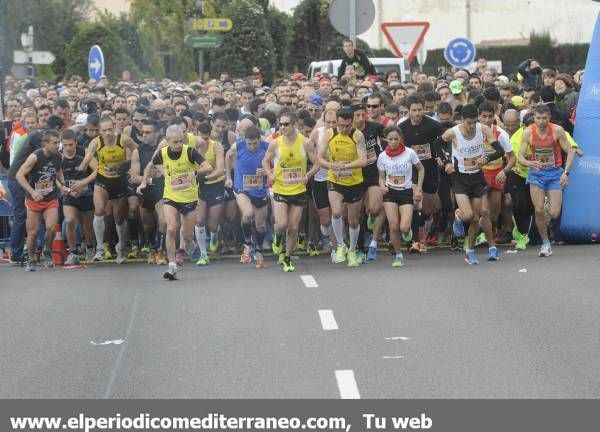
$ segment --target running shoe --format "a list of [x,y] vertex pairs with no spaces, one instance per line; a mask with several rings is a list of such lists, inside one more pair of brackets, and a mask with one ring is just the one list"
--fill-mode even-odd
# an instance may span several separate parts
[[470,265],[475,265],[479,264],[479,262],[475,254],[475,251],[473,250],[469,250],[471,251],[467,251],[465,257],[465,262]]
[[516,240],[515,249],[520,250],[525,250],[530,240],[528,236],[529,235],[525,235],[519,234],[519,236]]
[[548,257],[552,255],[552,253],[551,244],[548,242],[543,242],[539,254],[540,257]]
[[105,259],[105,251],[103,247],[98,247],[96,251],[96,253],[93,258],[94,261],[104,261]]
[[317,245],[312,243],[309,243],[308,246],[308,251],[310,256],[318,256],[320,253],[320,251]]
[[412,241],[413,237],[412,230],[409,230],[408,233],[401,233],[402,240],[406,243],[410,243]]
[[348,251],[347,256],[348,261],[347,266],[350,267],[356,267],[360,266],[360,262],[358,257],[356,251]]
[[219,247],[218,235],[216,234],[211,233],[210,236],[209,246],[209,250],[213,253],[216,253]]
[[359,264],[364,264],[367,260],[366,254],[361,250],[357,250],[359,251],[356,251],[356,257]]
[[284,272],[294,272],[296,269],[294,265],[293,265],[291,261],[289,262],[284,261],[283,264],[283,268]]
[[156,264],[157,256],[157,252],[153,249],[148,252],[147,264]]
[[140,257],[140,250],[137,245],[132,245],[131,249],[127,256],[127,258],[132,259],[136,259]]
[[168,263],[168,259],[163,251],[158,251],[156,255],[156,264],[159,265],[167,265]]
[[500,259],[497,247],[495,246],[493,246],[489,248],[489,252],[488,261],[497,261]]
[[462,251],[463,249],[463,247],[461,246],[459,241],[457,237],[453,236],[452,235],[450,242],[450,249],[453,251]]
[[149,244],[147,242],[141,249],[141,253],[146,255],[150,253],[151,248]]
[[92,247],[86,247],[85,254],[85,260],[88,261],[93,261],[94,259],[94,248]]
[[370,247],[368,248],[367,257],[367,261],[372,261],[376,260],[377,256],[377,248],[375,247]]
[[346,261],[346,256],[348,252],[348,248],[345,244],[341,246],[337,246],[335,263],[341,263],[345,261]]
[[266,268],[267,266],[262,253],[258,251],[256,251],[254,256],[256,268]]
[[244,245],[244,248],[242,254],[240,258],[240,263],[244,264],[248,264],[252,262],[251,253],[251,249],[249,245]]
[[79,264],[79,256],[76,254],[69,253],[69,254],[66,261],[65,260],[65,265],[70,266]]
[[31,260],[28,259],[26,263],[25,270],[25,271],[30,272],[34,271],[36,270],[34,265]]
[[438,243],[438,237],[437,233],[430,233],[426,240],[426,245],[431,246],[436,246]]
[[284,263],[285,259],[285,255],[284,253],[280,253],[278,256],[278,264],[280,265]]
[[486,237],[485,233],[482,232],[476,237],[475,246],[478,246],[483,245],[488,243],[487,237]]
[[427,251],[427,249],[424,243],[416,242],[412,242],[412,243],[409,249],[409,253],[426,253]]
[[199,266],[204,266],[208,264],[209,264],[209,257],[206,255],[200,255],[196,262],[196,265]]
[[300,235],[298,238],[298,241],[296,247],[297,250],[306,250],[305,237],[304,235]]
[[168,280],[171,281],[177,280],[177,264],[175,263],[169,263],[169,267],[167,271],[163,274],[163,278]]
[[102,248],[104,252],[104,259],[109,260],[111,260],[113,257],[109,243],[106,242],[102,244]]
[[404,266],[404,258],[402,254],[396,254],[396,255],[392,265],[394,267],[399,267]]

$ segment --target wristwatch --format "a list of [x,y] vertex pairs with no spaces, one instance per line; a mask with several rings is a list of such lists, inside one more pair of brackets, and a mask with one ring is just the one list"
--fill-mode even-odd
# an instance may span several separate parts
[[564,173],[565,175],[569,176],[570,172],[567,170],[565,170]]

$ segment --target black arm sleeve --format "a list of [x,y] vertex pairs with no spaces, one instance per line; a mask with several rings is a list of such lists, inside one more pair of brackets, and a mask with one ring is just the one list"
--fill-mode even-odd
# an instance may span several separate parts
[[505,152],[503,148],[499,142],[495,141],[491,143],[491,145],[495,151],[495,152],[489,155],[485,155],[488,161],[493,161],[498,159],[504,156]]
[[198,165],[202,164],[205,160],[195,148],[189,147],[188,150],[188,158],[190,162],[194,162],[198,164]]
[[347,60],[343,59],[338,70],[338,80],[345,74],[346,66],[346,61]]
[[438,158],[439,157],[444,165],[451,162],[451,142],[445,142],[440,136],[434,140],[433,144],[433,148],[434,158]]

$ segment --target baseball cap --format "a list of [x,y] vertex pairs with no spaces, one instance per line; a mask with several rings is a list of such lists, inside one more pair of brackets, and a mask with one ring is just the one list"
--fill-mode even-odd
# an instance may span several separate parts
[[449,87],[451,91],[454,95],[462,93],[463,89],[463,85],[461,81],[457,80],[452,80],[454,81],[450,82]]
[[76,117],[75,124],[78,126],[85,126],[87,121],[88,114],[86,113],[81,113]]
[[523,108],[525,104],[524,102],[524,98],[521,96],[516,95],[511,98],[511,101],[513,105],[518,108]]
[[320,96],[315,94],[315,95],[310,96],[308,100],[308,103],[310,103],[314,105],[321,106],[323,105],[323,98]]
[[299,72],[292,74],[291,79],[294,81],[298,81],[306,79],[306,77],[301,73]]

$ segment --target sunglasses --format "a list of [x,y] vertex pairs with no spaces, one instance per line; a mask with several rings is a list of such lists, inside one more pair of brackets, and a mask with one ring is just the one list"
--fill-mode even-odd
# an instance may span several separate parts
[[292,104],[292,102],[280,102],[280,104],[287,106],[291,106]]
[[381,105],[373,105],[367,104],[366,107],[372,109],[380,108],[378,107]]
[[291,122],[281,122],[278,124],[282,127],[286,127],[291,125]]

